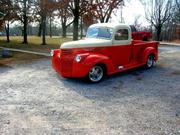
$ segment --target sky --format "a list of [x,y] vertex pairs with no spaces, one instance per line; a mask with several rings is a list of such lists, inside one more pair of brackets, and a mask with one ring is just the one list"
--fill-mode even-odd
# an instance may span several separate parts
[[[133,24],[136,17],[139,16],[141,17],[138,20],[138,22],[144,26],[147,26],[148,24],[145,18],[145,14],[144,7],[140,2],[139,0],[129,0],[129,2],[127,2],[127,0],[125,2],[125,6],[123,7],[122,14],[124,21],[124,23],[129,24]],[[113,15],[112,14],[112,18],[111,21],[114,22],[120,22],[121,18],[120,20],[121,16],[120,18],[121,14],[121,9],[118,9],[117,12],[117,16]]]

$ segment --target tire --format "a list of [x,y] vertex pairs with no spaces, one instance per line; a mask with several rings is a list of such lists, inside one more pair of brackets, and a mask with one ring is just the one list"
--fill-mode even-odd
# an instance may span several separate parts
[[147,59],[146,65],[146,69],[147,67],[148,69],[153,67],[155,62],[154,59],[154,55],[152,54],[150,54]]
[[105,73],[105,71],[103,67],[104,66],[98,65],[96,65],[92,67],[88,73],[87,78],[89,82],[93,83],[97,83],[101,81],[104,77]]

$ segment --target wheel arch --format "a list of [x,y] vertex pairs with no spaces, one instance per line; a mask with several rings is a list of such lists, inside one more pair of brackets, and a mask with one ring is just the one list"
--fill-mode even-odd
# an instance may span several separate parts
[[155,61],[157,59],[156,56],[157,58],[156,53],[157,55],[155,48],[151,47],[149,47],[145,49],[142,55],[142,63],[146,63],[147,59],[149,55],[154,55]]
[[84,64],[85,62],[88,67],[89,67],[89,71],[94,65],[99,65],[104,66],[102,67],[106,69],[105,70],[106,74],[108,74],[112,72],[113,70],[113,65],[111,59],[107,56],[100,54],[92,54],[94,55],[90,55],[85,59]]

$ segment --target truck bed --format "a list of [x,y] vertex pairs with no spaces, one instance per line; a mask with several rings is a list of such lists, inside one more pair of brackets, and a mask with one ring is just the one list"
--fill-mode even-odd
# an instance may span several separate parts
[[144,45],[155,44],[159,44],[159,42],[155,41],[146,41],[138,40],[134,40],[131,42],[135,45]]
[[[132,41],[133,47],[133,51],[132,49],[133,53],[133,56],[137,57],[133,59],[135,59],[140,62],[143,56],[139,56],[143,54],[142,52],[147,48],[150,47],[155,49],[158,54],[158,49],[159,42],[155,41],[147,41],[149,42],[138,40],[134,40]],[[158,59],[158,56],[156,56],[157,54],[156,55],[155,53],[155,58]]]

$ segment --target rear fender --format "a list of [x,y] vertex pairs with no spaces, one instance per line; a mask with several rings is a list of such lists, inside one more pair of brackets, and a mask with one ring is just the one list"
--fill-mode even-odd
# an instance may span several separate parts
[[157,59],[157,52],[155,48],[151,47],[147,47],[144,51],[142,55],[142,63],[146,63],[147,60],[149,55],[152,54],[154,55],[156,61]]

